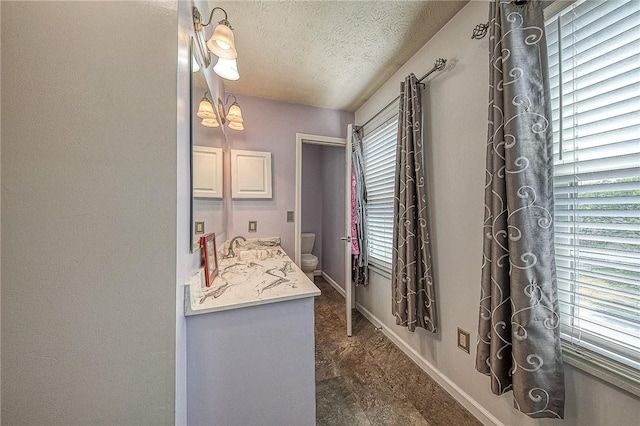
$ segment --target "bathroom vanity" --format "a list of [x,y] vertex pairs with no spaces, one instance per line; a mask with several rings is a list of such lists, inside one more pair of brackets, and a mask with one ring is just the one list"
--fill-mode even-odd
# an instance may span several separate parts
[[[239,241],[232,251],[233,257],[221,256],[218,275],[209,288],[193,283],[185,287],[185,315],[187,319],[187,377],[188,423],[192,425],[314,425],[315,421],[314,297],[319,295],[320,291],[281,249],[279,238]],[[221,255],[229,254],[227,242],[221,248]]]

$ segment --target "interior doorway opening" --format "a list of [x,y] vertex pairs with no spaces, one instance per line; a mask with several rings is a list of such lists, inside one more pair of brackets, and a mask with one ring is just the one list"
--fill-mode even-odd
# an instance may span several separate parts
[[303,229],[303,147],[308,146],[322,146],[340,149],[340,153],[344,153],[339,170],[342,182],[336,183],[336,176],[330,176],[330,180],[336,188],[337,196],[341,198],[339,212],[335,208],[329,209],[323,213],[337,216],[330,219],[335,219],[340,215],[340,232],[322,236],[324,243],[340,248],[343,262],[340,277],[333,277],[332,284],[339,292],[345,296],[346,310],[347,335],[352,336],[352,316],[350,307],[354,306],[354,290],[351,278],[351,238],[350,234],[351,212],[351,138],[339,138],[298,133],[296,137],[296,159],[295,210],[294,215],[295,231],[295,263],[302,268],[302,233],[307,230]]

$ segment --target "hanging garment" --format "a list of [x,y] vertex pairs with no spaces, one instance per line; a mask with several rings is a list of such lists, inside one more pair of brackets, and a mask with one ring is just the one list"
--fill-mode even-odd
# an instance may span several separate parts
[[[366,209],[367,195],[364,177],[362,146],[362,139],[359,131],[354,127],[352,135],[352,204],[353,202],[353,194],[355,194],[355,214],[352,207],[352,223],[355,218],[357,241],[357,248],[358,252],[354,259],[354,263],[352,271],[352,278],[355,285],[368,285],[368,258],[365,229],[367,216]],[[353,186],[355,179],[355,187]]]

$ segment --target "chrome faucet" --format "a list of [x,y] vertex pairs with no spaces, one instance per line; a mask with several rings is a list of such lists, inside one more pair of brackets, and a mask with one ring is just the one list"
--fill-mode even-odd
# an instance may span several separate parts
[[234,244],[237,240],[241,239],[242,241],[246,241],[246,238],[242,236],[236,236],[230,241],[228,249],[226,258],[231,258],[235,256],[235,253],[233,249]]

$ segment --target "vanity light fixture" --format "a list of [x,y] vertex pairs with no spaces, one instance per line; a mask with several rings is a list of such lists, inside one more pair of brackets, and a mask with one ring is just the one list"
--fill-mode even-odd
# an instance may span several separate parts
[[[233,95],[228,95],[225,103],[224,104],[220,98],[218,98],[218,107],[220,115],[222,119],[223,124],[228,120],[228,126],[230,129],[239,131],[244,130],[242,112],[235,96]],[[233,98],[233,102],[229,108],[228,112],[225,113],[225,105],[227,105],[231,97]]]
[[229,59],[219,58],[216,64],[213,69],[216,74],[225,79],[230,80],[238,80],[240,76],[239,75],[238,70],[237,63],[236,59]]
[[239,123],[229,122],[228,127],[229,128],[233,130],[240,131],[244,130],[244,127],[242,123]]
[[216,128],[220,126],[220,125],[216,118],[215,117],[211,118],[203,118],[201,124],[206,127],[212,128]]
[[199,105],[198,111],[196,114],[197,117],[202,118],[201,124],[206,127],[215,128],[220,126],[215,113],[211,102],[209,99],[208,95],[211,95],[207,89]]
[[203,119],[217,119],[211,102],[208,97],[210,91],[206,91],[199,105],[198,112],[197,110],[196,116]]
[[[227,18],[227,12],[223,9],[219,7],[214,7],[211,11],[208,21],[205,24],[202,20],[202,16],[198,9],[194,6],[192,10],[194,26],[198,47],[202,56],[206,68],[211,62],[209,51],[217,56],[221,59],[230,60],[235,60],[238,56],[236,50],[233,29]],[[224,13],[224,17],[217,25],[210,39],[205,43],[204,27],[210,26],[214,14],[217,9]],[[234,72],[237,74],[237,65]],[[219,74],[222,78],[227,78],[223,76]],[[219,60],[216,66],[220,64]]]

